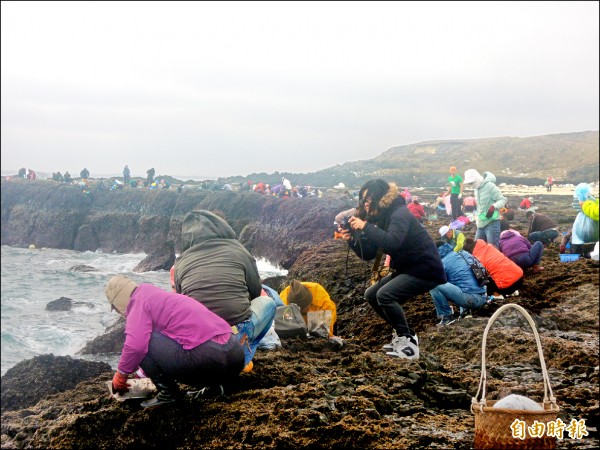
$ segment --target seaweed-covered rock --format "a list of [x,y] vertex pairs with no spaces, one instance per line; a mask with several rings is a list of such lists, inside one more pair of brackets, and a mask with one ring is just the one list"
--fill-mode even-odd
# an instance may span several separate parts
[[1,411],[21,409],[34,405],[41,399],[56,393],[72,389],[80,382],[95,377],[101,373],[111,370],[110,364],[100,362],[96,362],[74,359],[69,356],[56,356],[51,354],[39,356],[20,362],[6,372],[1,381]]

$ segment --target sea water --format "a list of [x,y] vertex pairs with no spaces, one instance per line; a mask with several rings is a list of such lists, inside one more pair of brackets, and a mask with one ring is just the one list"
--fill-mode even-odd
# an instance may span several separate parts
[[[143,254],[116,254],[96,252],[77,252],[69,250],[20,248],[1,246],[1,375],[19,362],[41,354],[68,355],[75,357],[108,362],[114,369],[118,358],[107,358],[101,355],[85,356],[75,354],[90,340],[104,333],[105,329],[120,317],[112,311],[104,293],[104,286],[111,276],[118,274],[126,275],[138,283],[150,283],[170,291],[170,271],[157,271],[135,274],[132,269],[147,256]],[[264,260],[258,260],[257,264],[261,278],[280,275],[285,275],[285,271]],[[68,311],[46,311],[46,304],[61,297],[67,297],[77,304]],[[75,266],[85,266],[83,271]]]

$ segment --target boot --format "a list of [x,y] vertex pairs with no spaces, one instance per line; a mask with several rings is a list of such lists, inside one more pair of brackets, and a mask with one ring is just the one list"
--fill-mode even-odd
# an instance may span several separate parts
[[179,388],[177,384],[173,382],[169,382],[165,383],[161,376],[161,380],[153,380],[156,387],[159,393],[153,398],[143,402],[140,405],[144,408],[174,403],[180,400],[181,396]]

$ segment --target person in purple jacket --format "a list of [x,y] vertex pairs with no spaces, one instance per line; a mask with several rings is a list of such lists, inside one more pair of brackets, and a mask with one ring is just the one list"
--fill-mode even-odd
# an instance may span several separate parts
[[542,241],[535,241],[532,245],[528,239],[523,236],[517,231],[510,228],[509,223],[505,218],[500,221],[500,227],[501,231],[499,243],[499,250],[508,258],[514,262],[525,271],[531,267],[533,273],[540,273],[544,268],[540,266],[542,256],[544,247]]
[[166,291],[150,284],[137,284],[126,276],[118,275],[111,278],[104,289],[113,310],[125,317],[125,341],[117,370],[112,381],[113,391],[122,393],[128,391],[127,380],[140,366],[158,389],[157,396],[140,404],[143,408],[164,404],[174,403],[182,398],[177,382],[200,388],[219,386],[222,393],[222,384],[238,375],[244,367],[244,352],[228,323],[196,300],[181,294]]

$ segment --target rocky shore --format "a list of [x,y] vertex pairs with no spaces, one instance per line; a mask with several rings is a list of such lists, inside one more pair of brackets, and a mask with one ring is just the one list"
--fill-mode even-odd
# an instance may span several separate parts
[[[396,449],[412,448],[467,449],[473,446],[474,418],[470,406],[480,378],[482,334],[489,318],[503,304],[517,303],[530,313],[540,334],[552,389],[561,409],[558,415],[565,423],[584,419],[588,435],[576,440],[567,436],[556,444],[559,449],[598,449],[599,349],[599,263],[585,259],[567,263],[559,262],[558,247],[546,248],[542,262],[546,270],[537,274],[527,273],[520,295],[490,304],[470,318],[443,328],[437,327],[431,297],[422,295],[406,306],[407,318],[419,335],[421,358],[413,362],[388,357],[380,347],[390,339],[391,329],[373,313],[362,297],[371,265],[348,253],[345,243],[331,239],[333,216],[350,205],[342,198],[281,200],[250,193],[160,192],[122,191],[82,193],[35,183],[2,183],[2,244],[111,251],[142,251],[149,254],[169,240],[177,252],[181,220],[187,211],[198,208],[222,211],[242,241],[256,257],[263,257],[290,270],[288,277],[264,281],[278,290],[292,278],[319,282],[328,290],[338,309],[338,334],[346,342],[341,349],[320,338],[285,340],[281,349],[256,353],[254,371],[240,376],[236,385],[227,386],[224,398],[187,400],[178,406],[143,410],[136,401],[121,403],[110,399],[105,383],[112,378],[112,371],[84,361],[85,353],[117,354],[123,341],[122,324],[117,324],[68,361],[47,355],[22,362],[2,376],[2,448],[196,449],[305,448],[329,449],[348,448]],[[526,321],[516,313],[501,314],[487,337],[488,400],[516,393],[541,401],[544,387],[534,337]],[[536,194],[536,204],[566,231],[575,217],[569,196]],[[512,226],[523,233],[527,231],[524,213],[517,212]],[[434,239],[442,221],[425,224]],[[79,382],[75,387],[56,381],[67,378]],[[517,205],[521,197],[509,197],[510,204]],[[472,235],[475,228],[467,228],[464,233]]]

